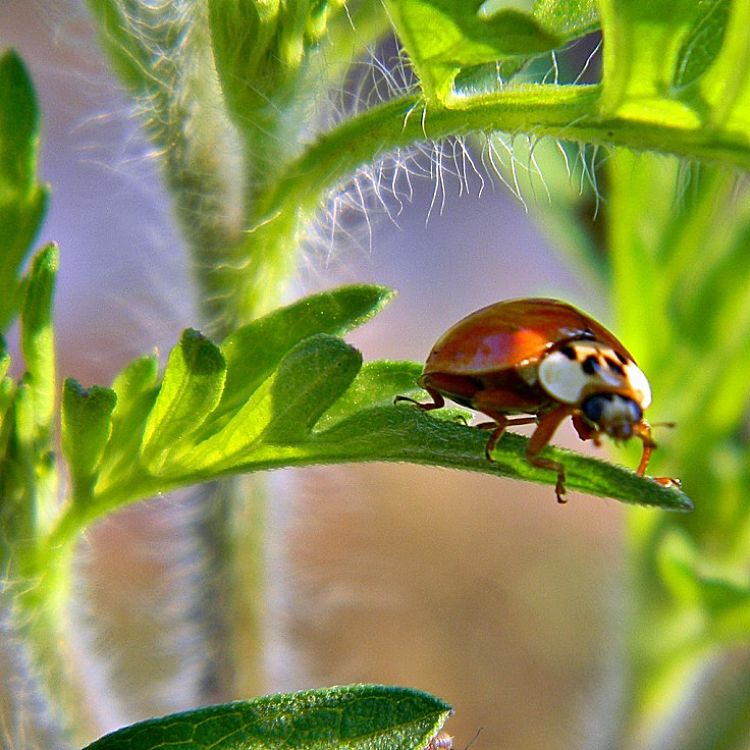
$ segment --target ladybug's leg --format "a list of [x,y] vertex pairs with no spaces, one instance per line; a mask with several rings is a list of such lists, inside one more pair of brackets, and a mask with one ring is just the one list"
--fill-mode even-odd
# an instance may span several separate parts
[[565,492],[565,481],[566,477],[564,466],[559,462],[539,455],[549,442],[562,421],[572,414],[574,407],[567,404],[560,404],[540,418],[538,426],[528,442],[526,453],[527,459],[532,465],[542,468],[546,468],[557,472],[557,480],[555,490],[558,503],[567,502],[564,498]]
[[507,417],[500,413],[495,414],[491,413],[487,415],[494,418],[496,422],[483,423],[477,427],[481,429],[494,429],[489,437],[485,446],[485,456],[488,461],[493,461],[491,455],[500,439],[504,433],[509,421]]
[[[497,428],[499,420],[503,417],[505,422],[505,427],[509,426],[534,424],[537,423],[537,418],[534,416],[514,418],[512,419],[505,418],[501,414],[500,416],[496,421],[480,423],[473,426],[477,429],[488,430]],[[498,442],[500,435],[495,442],[496,444]]]
[[427,386],[423,386],[433,400],[432,403],[422,403],[409,397],[399,395],[394,398],[394,403],[405,401],[411,402],[424,411],[428,411],[441,408],[445,405],[445,400],[441,393]]
[[635,432],[641,440],[643,446],[641,459],[636,472],[639,476],[644,476],[652,452],[656,445],[651,436],[651,427],[644,419],[639,424],[635,426]]
[[485,455],[489,462],[493,460],[491,455],[500,439],[508,426],[517,425],[523,425],[536,423],[537,419],[533,416],[525,417],[521,417],[510,419],[501,412],[496,412],[483,408],[484,413],[493,418],[495,422],[486,422],[475,426],[479,429],[492,429],[493,431],[489,438],[485,447]]
[[[639,476],[644,476],[652,452],[656,445],[651,436],[651,427],[647,421],[642,419],[639,424],[635,426],[635,432],[642,441],[643,445],[643,449],[641,459],[636,472]],[[663,486],[680,488],[682,484],[679,479],[670,477],[649,477],[654,481]]]

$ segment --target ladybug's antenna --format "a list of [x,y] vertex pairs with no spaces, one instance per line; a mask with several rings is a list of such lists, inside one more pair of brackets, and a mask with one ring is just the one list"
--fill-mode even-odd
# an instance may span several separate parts
[[662,422],[653,423],[652,422],[651,427],[666,427],[671,429],[676,427],[676,422],[668,421],[664,421]]
[[469,750],[475,742],[476,742],[480,735],[483,730],[483,727],[479,727],[473,737],[466,746],[464,750]]

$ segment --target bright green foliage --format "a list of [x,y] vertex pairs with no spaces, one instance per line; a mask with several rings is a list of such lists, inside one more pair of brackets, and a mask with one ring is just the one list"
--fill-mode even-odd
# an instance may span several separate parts
[[[509,85],[487,66],[484,86],[474,80],[475,95],[469,90],[451,91],[451,82],[489,54],[485,37],[464,31],[479,24],[481,19],[461,0],[416,0],[408,3],[392,3],[403,10],[392,13],[396,27],[420,77],[427,106],[426,120],[437,136],[447,111],[460,111],[475,129],[535,132],[599,143],[618,144],[714,159],[747,167],[750,163],[750,121],[747,77],[736,73],[747,69],[750,6],[746,3],[675,1],[658,3],[627,0],[603,0],[600,4],[601,29],[605,40],[602,82],[595,86],[559,86],[548,84]],[[539,40],[521,36],[532,22],[559,41],[557,45],[593,30],[598,18],[592,2],[536,2],[530,15],[519,14],[514,26],[517,36],[507,30],[503,38],[521,40],[518,47],[506,49],[496,41],[495,58],[500,64],[508,54],[529,58],[543,50]],[[437,33],[424,20],[431,13],[440,20]],[[525,124],[515,120],[516,108],[524,108]],[[502,11],[502,18],[509,23],[516,12]],[[460,29],[462,45],[451,39]],[[482,98],[482,116],[473,99]],[[412,7],[419,10],[418,18],[410,15]]]
[[0,309],[0,332],[5,330],[17,312],[21,269],[40,226],[46,208],[47,190],[37,182],[36,169],[38,138],[38,111],[35,97],[26,69],[16,54],[10,52],[0,57]]
[[353,685],[297,693],[272,695],[252,700],[219,705],[142,722],[110,734],[88,746],[85,750],[233,750],[340,750],[422,750],[440,730],[451,712],[451,707],[439,699],[420,691],[376,685]]
[[[340,0],[322,0],[316,3],[305,0],[258,2],[251,0],[232,0],[228,2],[209,4],[209,21],[214,58],[228,108],[240,129],[258,129],[263,123],[247,118],[247,112],[265,112],[269,115],[274,115],[270,102],[279,108],[290,107],[299,78],[305,74],[310,50],[325,35],[329,16],[338,13],[345,4]],[[242,29],[244,33],[238,34],[237,29]]]
[[[337,289],[335,293],[326,293],[307,298],[286,307],[280,308],[249,325],[236,329],[223,341],[222,350],[227,361],[228,375],[221,402],[213,417],[214,423],[246,401],[248,397],[272,372],[285,353],[306,338],[319,333],[342,334],[364,323],[379,311],[393,297],[393,291],[383,287],[364,285],[354,285]],[[248,351],[254,352],[251,358],[246,356]]]

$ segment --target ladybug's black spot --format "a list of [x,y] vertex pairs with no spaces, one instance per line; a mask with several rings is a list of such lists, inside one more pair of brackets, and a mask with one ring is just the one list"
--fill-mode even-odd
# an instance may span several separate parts
[[594,375],[599,368],[599,364],[596,357],[593,355],[589,355],[584,361],[581,366],[584,372],[589,375]]
[[567,358],[570,360],[576,360],[576,353],[573,347],[569,345],[565,345],[560,348],[560,352]]
[[615,353],[620,362],[624,365],[628,363],[628,359],[622,354],[621,353],[616,351]]
[[605,356],[605,360],[610,369],[622,377],[624,377],[624,370],[622,366],[616,362],[611,358]]

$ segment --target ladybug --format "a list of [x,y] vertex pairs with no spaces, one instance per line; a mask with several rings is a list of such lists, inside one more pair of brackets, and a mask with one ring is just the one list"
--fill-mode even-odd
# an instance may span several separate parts
[[[495,303],[470,314],[446,332],[432,348],[418,383],[433,398],[431,403],[413,402],[426,411],[443,407],[446,398],[489,416],[493,421],[478,426],[492,429],[484,451],[488,459],[508,425],[537,424],[527,446],[526,457],[532,465],[557,472],[556,494],[558,502],[565,502],[565,470],[562,463],[540,455],[560,424],[569,416],[581,440],[593,440],[598,447],[602,433],[622,442],[636,436],[642,443],[642,455],[636,473],[643,476],[655,445],[651,436],[651,426],[642,416],[652,401],[649,381],[621,342],[603,326],[584,313],[564,302],[545,298],[524,298]],[[679,482],[666,478],[654,478],[668,487]],[[401,396],[398,400],[414,400]],[[530,416],[509,417],[518,414]]]

